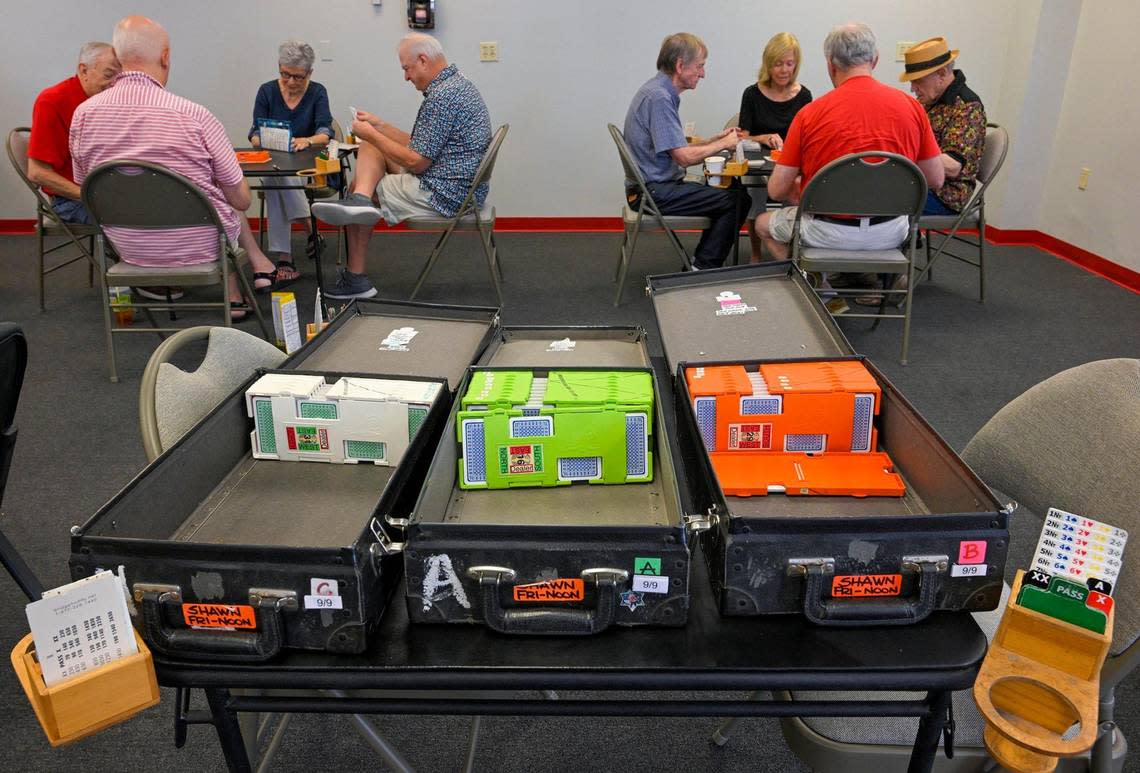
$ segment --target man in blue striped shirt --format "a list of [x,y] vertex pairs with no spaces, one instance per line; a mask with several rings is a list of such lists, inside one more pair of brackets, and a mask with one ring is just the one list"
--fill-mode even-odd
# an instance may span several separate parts
[[[734,191],[684,181],[685,168],[702,163],[705,157],[736,146],[740,135],[736,128],[728,128],[705,143],[689,144],[685,137],[678,111],[681,91],[695,88],[703,77],[708,50],[701,39],[689,33],[677,33],[664,39],[657,61],[657,74],[643,85],[634,96],[626,116],[624,132],[626,142],[646,181],[650,193],[663,214],[710,217],[713,225],[704,231],[694,253],[694,266],[699,269],[722,266],[748,214],[750,199]],[[640,205],[636,190],[626,190],[630,206],[636,210]]]
[[[335,286],[325,293],[333,299],[369,298],[378,292],[364,272],[366,251],[376,222],[382,219],[393,225],[413,216],[452,217],[458,212],[492,137],[489,113],[478,89],[447,61],[438,40],[415,32],[402,39],[397,54],[406,79],[424,95],[411,135],[364,111],[356,112],[352,128],[361,143],[356,175],[349,195],[339,202],[320,202],[313,205],[313,214],[328,223],[348,226],[348,261]],[[482,208],[489,190],[486,182],[476,190],[476,206]]]

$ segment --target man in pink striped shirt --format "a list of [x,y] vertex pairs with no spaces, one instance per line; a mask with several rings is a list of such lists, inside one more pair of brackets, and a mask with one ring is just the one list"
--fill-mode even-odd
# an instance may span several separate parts
[[[247,250],[255,275],[255,288],[261,293],[296,278],[296,274],[278,278],[272,263],[260,250],[243,213],[251,204],[250,191],[222,124],[204,107],[164,90],[170,67],[169,37],[161,25],[144,17],[131,15],[115,26],[112,45],[123,68],[111,87],[81,105],[74,114],[70,130],[70,144],[76,184],[81,184],[89,172],[102,163],[127,158],[157,163],[187,177],[200,188],[215,207],[229,239]],[[140,266],[187,266],[217,260],[217,233],[212,227],[191,228],[152,230],[109,228],[105,230],[123,261]],[[229,288],[231,301],[242,300],[234,277]]]

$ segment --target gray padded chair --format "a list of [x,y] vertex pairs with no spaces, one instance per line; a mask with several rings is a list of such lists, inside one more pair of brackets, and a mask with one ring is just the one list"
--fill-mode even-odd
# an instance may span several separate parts
[[[93,286],[94,273],[97,263],[95,256],[95,237],[101,233],[99,227],[63,221],[55,212],[43,191],[28,177],[28,149],[31,129],[27,127],[17,127],[9,132],[6,139],[6,151],[11,164],[22,181],[32,192],[36,200],[36,223],[38,270],[38,304],[41,311],[45,310],[45,276],[85,258],[88,262],[88,276],[89,286]],[[77,248],[79,254],[72,256],[50,267],[45,269],[46,256],[69,247]],[[65,240],[54,247],[45,250],[45,238],[60,237]]]
[[[151,312],[155,310],[172,311],[210,310],[219,312],[224,326],[231,326],[231,305],[228,298],[229,273],[234,272],[245,301],[239,308],[253,311],[264,336],[268,339],[268,330],[249,281],[241,269],[249,260],[246,252],[229,241],[214,206],[191,180],[157,164],[133,160],[118,160],[98,166],[88,174],[82,185],[83,202],[99,226],[154,230],[201,226],[213,227],[218,235],[218,259],[210,263],[165,268],[143,267],[121,262],[108,266],[102,234],[95,239],[111,382],[118,382],[114,343],[114,334],[175,332],[183,327],[158,327]],[[170,286],[218,286],[220,298],[212,301],[143,303],[132,300],[131,307],[144,310],[153,327],[118,327],[114,321],[108,295],[108,286]]]
[[[979,273],[979,302],[985,302],[985,192],[1003,165],[1009,148],[1009,135],[1005,128],[989,122],[975,188],[958,215],[925,215],[919,218],[918,228],[926,231],[925,250],[925,264],[917,274],[916,281],[921,281],[932,276],[932,266],[944,254],[949,257],[977,268]],[[976,260],[969,256],[952,253],[946,249],[953,240],[977,250]],[[961,229],[976,229],[978,233],[976,242],[960,234]],[[936,250],[933,244],[935,234],[941,237]]]
[[[608,124],[608,129],[617,147],[624,171],[626,190],[635,188],[641,199],[639,210],[633,210],[626,202],[623,206],[624,235],[615,277],[617,288],[613,305],[619,306],[629,266],[636,246],[638,234],[642,232],[662,232],[666,234],[670,244],[680,259],[682,271],[692,270],[692,261],[674,230],[703,230],[711,227],[711,219],[704,217],[668,215],[662,214],[648,189],[644,178],[625,141],[622,132],[613,124]],[[644,218],[648,214],[651,219]]]
[[[836,289],[838,295],[876,295],[881,299],[879,309],[873,313],[848,312],[845,317],[876,318],[875,325],[883,318],[903,319],[901,363],[907,364],[912,303],[916,225],[926,199],[927,187],[924,176],[914,163],[902,156],[880,150],[846,155],[827,164],[812,177],[802,194],[793,227],[792,259],[802,271],[825,274],[831,272],[872,273],[886,276],[903,275],[907,277],[906,288],[892,290],[886,278],[882,289]],[[910,225],[903,248],[879,250],[837,250],[802,246],[800,231],[803,214],[868,217],[883,216],[906,216]],[[888,298],[902,295],[903,313],[886,310]]]
[[[1101,673],[1101,736],[1091,754],[1059,761],[1059,772],[1120,773],[1128,743],[1113,722],[1114,688],[1140,661],[1140,571],[1140,546],[1136,537],[1140,524],[1140,389],[1140,359],[1112,359],[1092,362],[1064,371],[1034,386],[1005,406],[980,429],[962,453],[967,463],[994,489],[1015,498],[1022,506],[1011,515],[1011,542],[1006,575],[1008,583],[1017,569],[1029,567],[1044,515],[1051,506],[1126,528],[1133,537],[1125,549],[1124,568],[1114,593],[1116,610],[1113,642]],[[795,753],[814,770],[842,773],[881,773],[904,769],[918,724],[912,719],[875,720],[813,718],[782,721],[784,736]],[[953,695],[956,732],[954,761],[939,757],[934,768],[940,773],[990,770],[982,739],[983,722],[968,690]],[[988,636],[992,636],[1008,595],[1008,585],[999,609],[974,616]],[[784,697],[803,700],[867,697],[858,693],[796,693]],[[898,693],[897,698],[916,699],[914,693]]]
[[[139,398],[139,419],[143,445],[148,461],[152,461],[173,444],[259,368],[275,368],[287,358],[281,350],[264,340],[234,328],[197,326],[184,329],[163,341],[150,357],[141,379]],[[196,369],[188,373],[169,361],[188,345],[208,339],[207,352]]]
[[415,298],[440,256],[452,233],[456,231],[478,233],[486,258],[489,272],[499,305],[503,302],[501,286],[502,273],[494,238],[495,210],[488,199],[481,210],[476,205],[476,189],[484,183],[489,183],[499,151],[509,130],[509,124],[503,124],[495,132],[473,179],[463,203],[454,217],[412,217],[405,221],[407,228],[414,231],[442,231],[413,289],[410,298]]

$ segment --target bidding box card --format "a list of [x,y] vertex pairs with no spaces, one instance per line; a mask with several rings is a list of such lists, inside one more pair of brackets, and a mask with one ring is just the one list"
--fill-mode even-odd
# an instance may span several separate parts
[[1098,521],[1050,507],[1046,517],[1031,568],[1052,575],[1079,581],[1098,590],[1110,593],[1121,570],[1125,545],[1128,538],[1127,531]]

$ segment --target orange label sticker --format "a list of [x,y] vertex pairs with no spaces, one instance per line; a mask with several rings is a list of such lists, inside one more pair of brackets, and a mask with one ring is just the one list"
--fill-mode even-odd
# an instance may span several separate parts
[[832,597],[842,598],[896,596],[900,595],[902,586],[902,574],[880,574],[878,575],[846,575],[834,577],[831,590]]
[[200,603],[182,604],[184,621],[188,626],[202,628],[253,629],[257,627],[254,607],[247,605],[208,604]]
[[581,579],[558,579],[545,581],[524,585],[513,586],[513,597],[516,602],[576,602],[583,601],[585,597],[585,582]]

